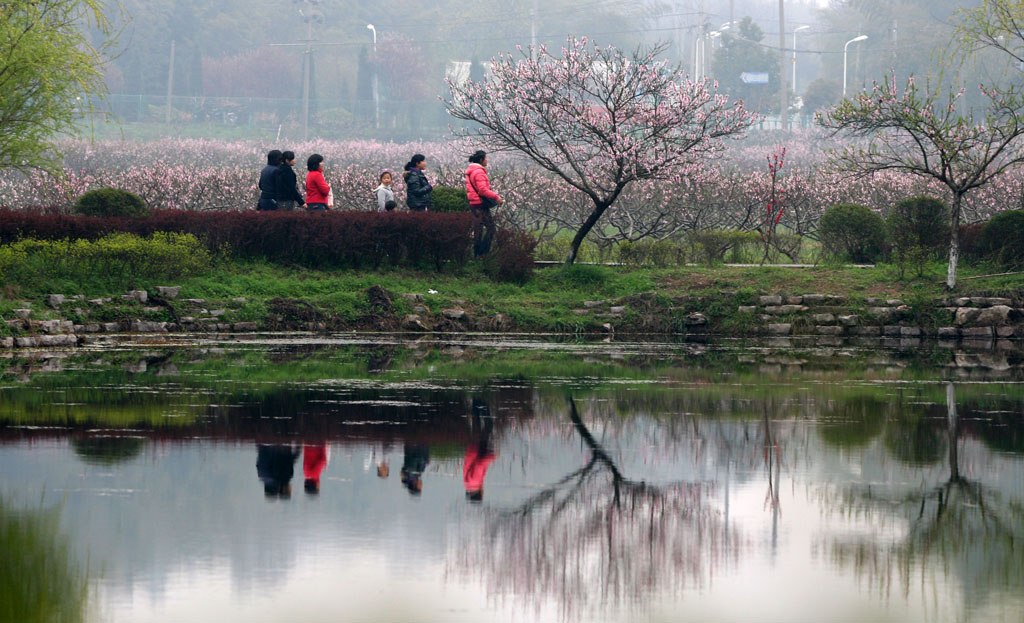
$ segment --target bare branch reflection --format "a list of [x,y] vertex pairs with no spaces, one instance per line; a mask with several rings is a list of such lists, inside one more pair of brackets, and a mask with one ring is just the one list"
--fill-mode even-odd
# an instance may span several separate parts
[[511,596],[538,611],[545,607],[555,606],[563,618],[574,618],[610,605],[629,605],[642,611],[646,600],[681,592],[683,588],[705,585],[722,565],[738,556],[740,537],[728,528],[720,510],[713,503],[714,483],[679,481],[657,486],[629,478],[582,421],[573,398],[566,403],[573,428],[590,454],[584,465],[544,488],[515,507],[491,511],[474,542],[462,542],[454,555],[456,572],[476,578],[482,573],[491,596]]
[[924,483],[917,489],[860,485],[839,490],[829,502],[849,517],[873,522],[875,529],[890,533],[894,538],[880,540],[877,533],[830,538],[826,546],[832,561],[843,566],[850,566],[880,594],[888,595],[895,589],[906,597],[917,583],[934,585],[936,578],[924,563],[938,562],[945,575],[957,578],[964,587],[966,600],[983,601],[988,594],[1011,589],[1013,579],[1024,575],[1024,555],[1020,552],[1024,538],[1024,505],[1000,492],[999,488],[965,476],[961,464],[961,420],[957,408],[955,385],[949,381],[946,385],[946,423],[948,473],[939,483]]

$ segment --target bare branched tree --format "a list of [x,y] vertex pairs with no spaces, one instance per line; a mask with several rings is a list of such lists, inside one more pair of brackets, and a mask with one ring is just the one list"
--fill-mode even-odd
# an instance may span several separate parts
[[972,112],[959,113],[958,101],[965,91],[952,91],[945,97],[939,89],[919,88],[911,77],[901,92],[893,75],[872,88],[818,116],[818,123],[838,134],[847,135],[862,140],[830,154],[832,162],[841,170],[862,176],[893,170],[939,181],[948,188],[952,196],[950,220],[951,232],[946,286],[951,290],[955,287],[959,254],[959,231],[965,195],[989,183],[1024,160],[1024,97],[1016,90],[982,90],[989,100],[981,119],[976,119]]
[[570,39],[558,57],[541,47],[535,61],[524,51],[521,57],[501,56],[492,61],[489,78],[482,82],[449,83],[452,98],[445,103],[451,116],[477,124],[459,132],[494,148],[519,151],[590,199],[593,205],[578,227],[565,263],[574,263],[580,244],[627,187],[638,180],[667,179],[682,167],[721,148],[721,138],[742,135],[753,118],[739,103],[730,104],[725,96],[714,94],[706,81],[690,82],[681,69],[656,60],[664,45],[626,55],[613,47],[599,48],[583,40]]

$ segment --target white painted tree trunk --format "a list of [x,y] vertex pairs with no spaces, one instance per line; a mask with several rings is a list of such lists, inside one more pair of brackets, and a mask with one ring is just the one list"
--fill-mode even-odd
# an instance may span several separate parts
[[957,268],[960,250],[959,237],[959,230],[962,196],[958,194],[954,195],[951,218],[950,244],[949,253],[949,259],[946,284],[948,290],[952,290],[956,287],[957,273]]

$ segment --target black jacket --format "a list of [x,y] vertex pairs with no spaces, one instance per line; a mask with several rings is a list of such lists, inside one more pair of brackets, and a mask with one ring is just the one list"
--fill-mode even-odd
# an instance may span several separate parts
[[305,202],[297,187],[297,178],[292,166],[286,164],[282,164],[277,167],[277,171],[274,179],[275,199],[279,201],[288,201],[293,200],[299,205],[303,205]]
[[407,189],[407,195],[406,202],[410,209],[425,209],[432,206],[432,187],[423,172],[415,168],[405,171],[404,178]]
[[261,192],[260,199],[276,199],[274,178],[278,168],[277,166],[268,164],[261,170],[258,187]]

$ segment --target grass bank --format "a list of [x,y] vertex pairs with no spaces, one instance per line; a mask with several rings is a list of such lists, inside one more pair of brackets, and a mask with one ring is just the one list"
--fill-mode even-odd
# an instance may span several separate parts
[[[885,265],[869,268],[826,266],[811,268],[748,267],[710,267],[640,268],[581,265],[538,269],[525,284],[500,283],[489,278],[477,263],[446,272],[348,270],[320,271],[256,261],[218,260],[209,271],[168,281],[106,274],[53,274],[7,281],[0,290],[0,317],[10,321],[30,310],[29,320],[65,319],[77,324],[147,320],[177,323],[190,318],[197,326],[244,322],[266,330],[317,327],[328,330],[398,330],[407,315],[418,315],[428,327],[444,330],[498,330],[574,333],[600,332],[610,325],[618,332],[674,333],[685,331],[688,315],[697,312],[706,315],[711,333],[740,336],[751,331],[751,317],[737,308],[755,303],[759,295],[843,295],[852,311],[866,307],[871,299],[901,299],[922,317],[944,295],[944,265],[936,264],[920,278],[899,279],[895,268]],[[1024,297],[1024,274],[971,279],[995,270],[979,266],[964,268],[956,296]],[[180,286],[180,293],[167,305],[122,298],[128,290],[144,289],[153,294],[157,286]],[[0,335],[19,335],[18,323],[0,323]],[[367,294],[375,285],[384,288],[390,301]],[[63,294],[67,301],[55,308],[49,301],[50,294]]]

